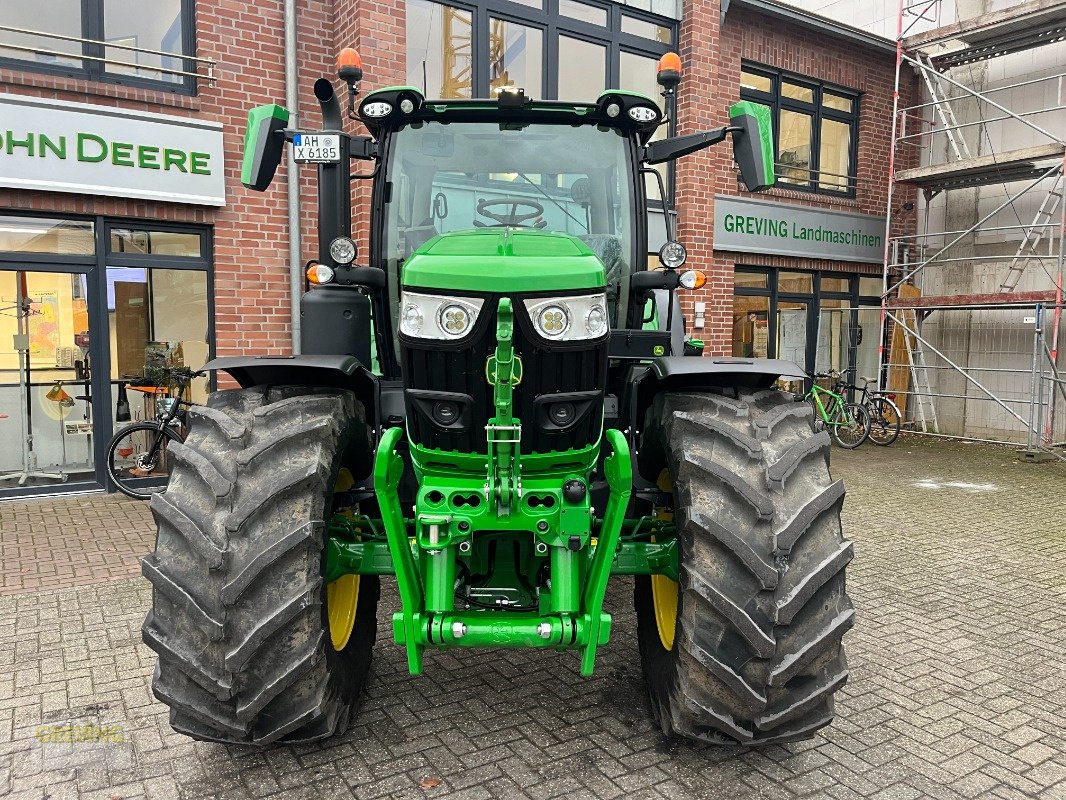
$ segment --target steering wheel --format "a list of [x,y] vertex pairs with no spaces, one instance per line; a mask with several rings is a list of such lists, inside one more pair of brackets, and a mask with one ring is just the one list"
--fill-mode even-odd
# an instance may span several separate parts
[[[542,215],[545,208],[538,202],[522,198],[502,198],[490,200],[479,200],[476,207],[476,213],[496,221],[499,225],[508,226],[516,226]],[[494,213],[488,209],[501,206],[510,208],[510,213]],[[523,213],[519,212],[519,207],[527,207],[533,210]],[[488,227],[475,219],[474,224],[477,227]]]

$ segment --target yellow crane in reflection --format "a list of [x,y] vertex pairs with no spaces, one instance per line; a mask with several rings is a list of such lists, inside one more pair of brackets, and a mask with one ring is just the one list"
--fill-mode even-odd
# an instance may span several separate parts
[[[442,80],[440,98],[472,98],[472,54],[473,24],[471,12],[444,5],[442,32]],[[490,85],[493,90],[513,84],[505,65],[506,41],[506,21],[491,18],[489,41]]]

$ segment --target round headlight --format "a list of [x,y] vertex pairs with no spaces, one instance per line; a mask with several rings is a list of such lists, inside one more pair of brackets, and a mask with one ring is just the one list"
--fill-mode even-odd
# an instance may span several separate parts
[[401,316],[401,331],[406,334],[414,336],[419,334],[423,325],[423,314],[419,306],[413,303],[407,303],[404,307]]
[[569,313],[563,306],[552,304],[539,310],[534,320],[535,327],[540,334],[548,338],[557,338],[563,335],[569,327],[570,323]]
[[687,259],[687,251],[679,242],[671,241],[663,245],[659,252],[659,258],[664,267],[671,269],[676,269],[683,265]]
[[619,104],[615,103],[611,103],[606,107],[605,111],[608,117],[613,118],[617,117],[621,113],[621,108]]
[[438,315],[438,324],[442,332],[447,336],[457,338],[467,334],[472,324],[472,318],[469,310],[457,304],[450,304],[442,307]]
[[652,107],[644,106],[634,106],[627,111],[630,118],[637,122],[646,123],[654,121],[658,118],[658,111]]
[[606,333],[608,325],[608,321],[606,312],[603,306],[597,304],[592,306],[589,310],[586,316],[586,329],[590,336],[594,337],[598,337]]
[[367,102],[362,108],[362,114],[367,117],[374,118],[379,118],[384,117],[391,113],[393,109],[392,105],[383,101]]
[[353,261],[356,255],[356,245],[351,239],[344,237],[338,237],[332,241],[329,248],[330,256],[336,263],[344,265],[349,264]]
[[403,113],[408,114],[412,113],[414,110],[414,102],[409,98],[404,98],[400,103],[400,109]]

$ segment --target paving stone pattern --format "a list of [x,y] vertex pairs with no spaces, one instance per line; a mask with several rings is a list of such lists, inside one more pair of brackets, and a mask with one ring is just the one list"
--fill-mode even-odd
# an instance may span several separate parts
[[[402,651],[380,636],[369,694],[349,733],[323,744],[258,751],[192,741],[170,731],[165,709],[149,692],[154,655],[140,642],[140,626],[150,598],[146,582],[128,577],[154,537],[146,507],[104,496],[0,504],[4,570],[0,606],[0,798],[381,797],[412,798],[859,798],[1066,798],[1066,610],[1066,470],[1060,465],[1019,465],[1007,449],[903,439],[892,449],[835,450],[833,469],[850,487],[844,516],[857,553],[848,581],[860,617],[846,639],[852,676],[838,697],[836,721],[811,742],[752,751],[716,748],[662,738],[648,716],[635,643],[630,581],[617,581],[607,598],[615,620],[613,641],[601,650],[595,678],[581,679],[576,654],[513,651],[430,653],[423,678],[408,676]],[[88,726],[108,734],[96,743],[40,742]],[[389,588],[382,603],[382,632],[397,595]]]
[[141,575],[139,560],[153,547],[154,537],[150,514],[145,504],[117,494],[87,494],[22,502],[0,500],[0,594],[48,591]]

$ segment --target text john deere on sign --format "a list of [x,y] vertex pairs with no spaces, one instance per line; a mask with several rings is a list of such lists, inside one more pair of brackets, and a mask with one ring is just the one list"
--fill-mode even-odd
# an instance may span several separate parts
[[763,253],[769,255],[785,255],[860,262],[881,263],[883,257],[885,220],[883,216],[837,212],[786,203],[725,196],[715,196],[714,250]]
[[205,205],[225,204],[222,125],[189,118],[0,94],[0,186],[16,188],[147,199]]

